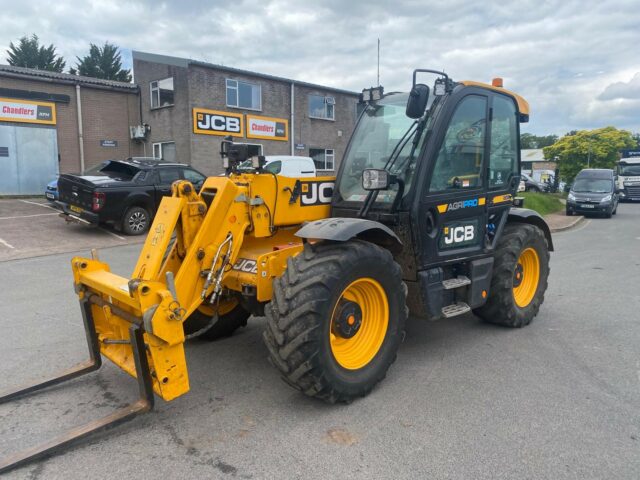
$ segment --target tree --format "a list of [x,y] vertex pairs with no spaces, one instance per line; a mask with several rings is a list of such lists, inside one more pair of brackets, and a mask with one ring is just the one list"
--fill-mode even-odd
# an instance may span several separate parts
[[553,135],[539,136],[529,133],[523,133],[520,138],[521,140],[521,149],[537,149],[552,145],[558,140],[558,135]]
[[52,43],[47,47],[39,45],[39,38],[35,33],[30,37],[24,36],[19,39],[17,47],[12,41],[7,52],[9,65],[58,72],[62,72],[66,64],[63,58],[56,54],[56,49]]
[[132,78],[130,71],[122,68],[122,62],[121,55],[117,46],[106,42],[102,48],[90,43],[89,55],[82,58],[76,57],[78,61],[76,68],[71,68],[69,73],[91,77],[126,82],[130,82]]
[[571,182],[578,172],[584,168],[614,168],[619,156],[620,150],[634,147],[636,143],[631,133],[625,130],[620,130],[610,126],[598,129],[571,132],[563,137],[554,144],[544,148],[544,157],[550,159],[557,158],[561,177],[565,180]]

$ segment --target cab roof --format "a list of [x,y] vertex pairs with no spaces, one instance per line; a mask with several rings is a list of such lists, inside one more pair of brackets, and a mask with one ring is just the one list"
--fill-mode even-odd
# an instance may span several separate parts
[[458,83],[468,86],[475,86],[506,94],[511,96],[516,100],[518,107],[518,112],[527,119],[523,121],[528,121],[529,113],[529,104],[523,97],[516,93],[501,87],[497,87],[490,84],[475,81],[465,80]]

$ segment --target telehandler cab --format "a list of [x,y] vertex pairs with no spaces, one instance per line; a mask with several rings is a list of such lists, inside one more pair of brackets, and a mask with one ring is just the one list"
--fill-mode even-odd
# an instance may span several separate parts
[[[520,177],[519,122],[528,121],[529,107],[523,97],[502,88],[501,83],[453,82],[443,71],[415,70],[411,92],[382,95],[381,88],[363,92],[363,109],[336,177],[287,178],[262,170],[263,157],[247,158],[246,146],[225,141],[221,152],[227,176],[208,178],[198,193],[187,180],[173,183],[172,196],[163,199],[130,279],[113,274],[93,251],[92,258],[72,258],[72,271],[86,330],[91,359],[73,369],[36,385],[12,391],[0,398],[1,403],[100,368],[102,355],[134,377],[139,382],[140,398],[136,403],[28,451],[13,455],[0,463],[0,473],[51,453],[96,431],[131,418],[153,407],[154,393],[168,401],[190,391],[183,342],[192,336],[218,339],[245,325],[250,315],[267,316],[264,337],[271,361],[288,384],[308,395],[330,402],[349,402],[370,392],[385,376],[405,335],[405,322],[409,313],[432,319],[447,318],[473,311],[483,320],[512,328],[528,325],[539,310],[546,289],[552,240],[549,228],[537,213],[513,205]],[[435,75],[433,89],[415,80],[423,73]]]

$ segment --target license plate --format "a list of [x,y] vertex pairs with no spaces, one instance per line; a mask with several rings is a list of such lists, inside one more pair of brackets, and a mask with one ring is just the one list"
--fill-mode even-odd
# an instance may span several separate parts
[[69,208],[73,211],[77,213],[82,213],[83,211],[83,209],[82,208],[71,205],[70,206]]
[[46,198],[50,199],[54,199],[54,195],[50,193],[47,193],[45,194]]
[[595,208],[595,206],[593,205],[588,204],[584,204],[579,207],[584,208]]

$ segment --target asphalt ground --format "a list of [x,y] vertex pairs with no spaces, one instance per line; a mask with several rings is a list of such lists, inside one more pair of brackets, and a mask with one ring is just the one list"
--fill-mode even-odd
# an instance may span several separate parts
[[[472,315],[434,322],[410,318],[406,339],[386,379],[367,397],[347,405],[327,405],[301,395],[284,384],[266,360],[267,351],[261,340],[264,319],[252,319],[247,328],[227,340],[211,343],[189,341],[187,351],[192,391],[168,404],[159,399],[153,412],[98,436],[65,453],[6,474],[7,479],[143,478],[375,479],[640,479],[640,205],[621,204],[614,219],[588,219],[575,229],[555,234],[549,288],[538,318],[526,329],[508,329],[484,324]],[[69,266],[70,253],[0,262],[0,389],[39,378],[86,358],[84,335]],[[63,430],[104,415],[136,397],[136,382],[108,362],[100,371],[36,395],[0,406],[0,457],[49,438]],[[129,275],[137,255],[138,245],[104,249],[99,252],[117,274]]]
[[129,237],[105,227],[90,227],[82,224],[70,223],[59,217],[59,212],[47,200],[40,198],[30,198],[26,199],[0,199],[0,261],[74,251],[85,248],[103,248],[113,246],[144,242],[144,237]]

